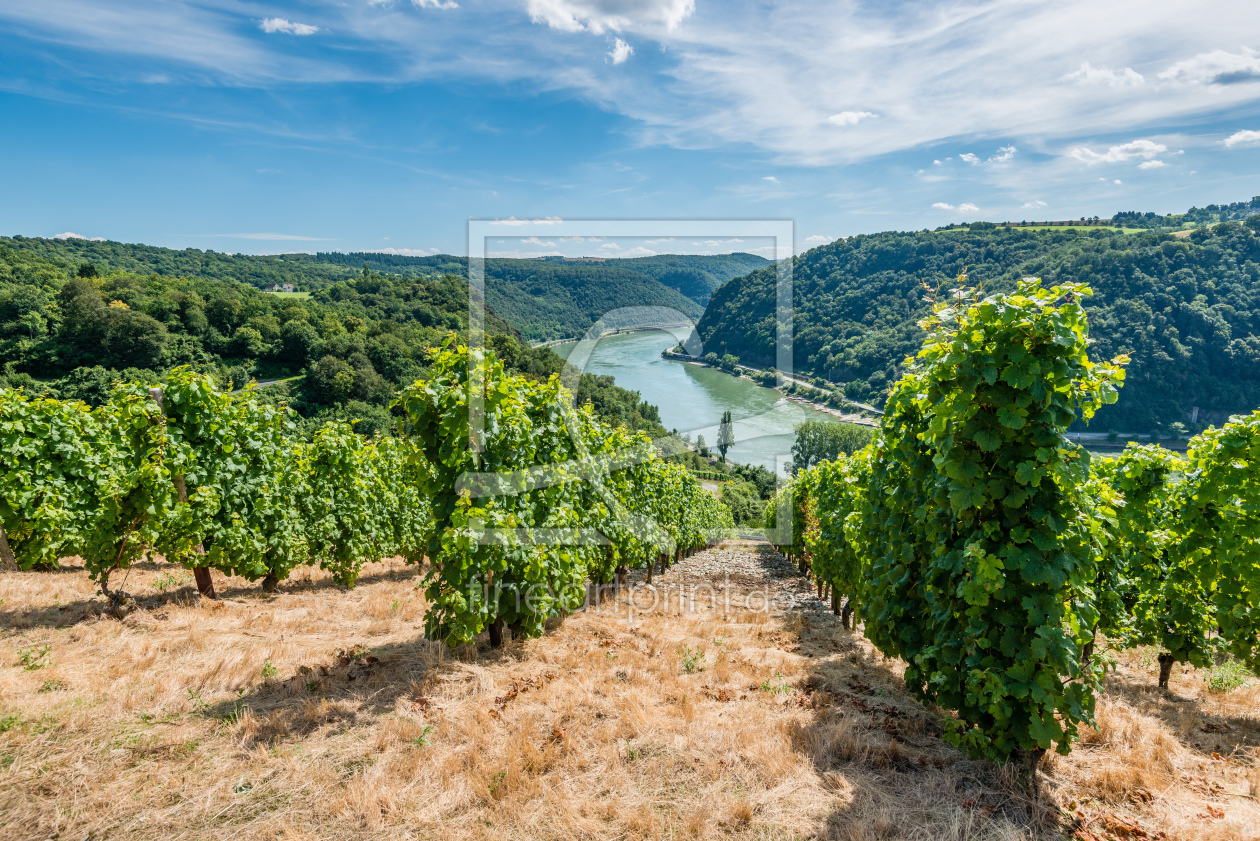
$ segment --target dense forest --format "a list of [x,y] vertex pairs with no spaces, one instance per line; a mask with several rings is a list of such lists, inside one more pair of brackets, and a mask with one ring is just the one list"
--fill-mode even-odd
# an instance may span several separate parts
[[[570,267],[578,273],[610,266],[644,275],[704,306],[708,303],[712,292],[727,281],[765,266],[770,261],[755,255],[740,252],[722,255],[664,255],[606,260],[599,262],[580,262],[558,257],[547,257],[536,260],[517,260],[492,258],[485,261],[490,289],[495,279],[519,275],[522,263]],[[408,276],[448,273],[462,276],[466,274],[467,260],[449,255],[419,256],[398,255],[375,252],[327,253],[322,252],[315,255],[315,260],[358,269],[365,265],[375,271],[393,273]]]
[[[468,315],[467,282],[454,276],[402,278],[361,269],[306,296],[270,294],[245,283],[206,277],[183,278],[70,262],[37,248],[16,249],[0,242],[0,385],[22,386],[35,393],[100,404],[114,380],[154,382],[173,367],[187,365],[240,387],[252,378],[286,380],[266,387],[268,398],[289,403],[314,424],[330,418],[358,419],[357,430],[369,434],[393,423],[387,408],[399,388],[414,381],[430,363],[431,351],[450,333],[466,334]],[[611,377],[584,376],[577,396],[607,421],[663,435],[656,409],[613,383]],[[513,327],[490,310],[486,319],[487,340],[512,369],[542,380],[561,370],[562,361],[551,349],[527,347]]]
[[[488,305],[529,341],[580,336],[606,314],[623,307],[646,306],[670,308],[693,320],[700,316],[712,290],[731,279],[767,265],[768,261],[755,255],[740,253],[713,256],[674,255],[582,262],[559,259],[523,260],[494,258],[486,261],[486,296]],[[376,274],[441,283],[448,277],[467,278],[467,259],[450,255],[412,256],[370,252],[299,254],[268,256],[236,255],[190,249],[180,251],[150,246],[81,239],[48,239],[0,236],[0,245],[65,266],[92,264],[103,277],[116,273],[230,281],[261,289],[275,285],[292,284],[297,292],[318,293],[358,277],[365,267]],[[630,326],[620,322],[608,326]]]
[[[1024,276],[1041,276],[1047,285],[1074,280],[1089,284],[1096,294],[1085,302],[1099,358],[1127,352],[1133,357],[1120,401],[1101,410],[1093,423],[1094,429],[1149,432],[1180,422],[1197,428],[1260,405],[1260,214],[1241,222],[1229,222],[1197,229],[1185,238],[1157,232],[1128,234],[1112,231],[994,229],[860,235],[817,248],[794,258],[795,370],[840,384],[849,398],[881,405],[904,360],[923,340],[917,322],[928,312],[933,296],[946,294],[960,273],[987,291],[1008,291]],[[738,356],[745,365],[768,366],[774,363],[774,268],[765,268],[717,289],[698,329],[706,351]]]
[[1150,212],[1140,212],[1132,211],[1116,213],[1111,220],[1115,226],[1134,228],[1177,228],[1189,225],[1201,226],[1222,222],[1244,220],[1251,215],[1260,213],[1260,195],[1247,202],[1238,202],[1222,205],[1209,205],[1203,208],[1192,207],[1185,214],[1161,215]]

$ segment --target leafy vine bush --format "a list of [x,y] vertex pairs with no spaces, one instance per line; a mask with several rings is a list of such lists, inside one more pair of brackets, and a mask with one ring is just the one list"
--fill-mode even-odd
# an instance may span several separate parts
[[1220,629],[1219,642],[1254,672],[1260,672],[1260,410],[1247,416],[1234,418],[1222,427],[1208,429],[1190,441],[1186,479],[1177,486],[1176,498],[1181,514],[1179,526],[1185,533],[1175,550],[1179,568],[1195,568],[1202,592],[1209,593],[1214,610],[1210,623]]
[[917,361],[890,394],[882,437],[874,443],[865,503],[870,508],[858,535],[870,543],[871,560],[864,593],[872,640],[881,650],[907,661],[906,682],[920,697],[959,712],[947,737],[975,754],[1003,758],[1017,751],[1069,750],[1079,722],[1091,720],[1096,669],[1080,661],[1081,635],[1095,624],[1097,611],[1091,587],[1103,532],[1082,489],[1088,479],[1088,458],[1081,448],[1066,443],[1061,435],[1080,412],[1088,419],[1102,404],[1115,401],[1125,358],[1103,366],[1089,360],[1086,318],[1079,299],[1091,291],[1075,283],[1043,290],[1037,280],[1025,280],[1013,294],[973,301],[961,290],[949,306],[938,304],[922,325],[928,335]]
[[[423,487],[431,502],[434,520],[427,551],[434,564],[426,580],[432,608],[426,620],[427,634],[453,644],[465,642],[487,629],[494,644],[501,642],[505,625],[523,637],[540,635],[546,620],[572,610],[584,601],[586,580],[607,581],[618,567],[652,565],[655,561],[705,545],[733,528],[728,510],[707,493],[683,466],[661,462],[645,435],[603,426],[588,408],[574,409],[571,395],[554,376],[544,383],[507,373],[492,351],[468,349],[449,340],[433,360],[430,379],[416,382],[399,398],[418,443],[418,454],[431,468]],[[483,418],[477,428],[470,421],[470,397],[481,397],[471,408]]]
[[1029,758],[1051,747],[1067,753],[1080,723],[1090,721],[1100,668],[1080,656],[1100,616],[1093,586],[1109,534],[1089,492],[1089,456],[1061,435],[1079,413],[1087,417],[1116,397],[1125,358],[1101,366],[1089,360],[1086,318],[1079,300],[1091,291],[1075,283],[1044,290],[1036,280],[1026,280],[1011,294],[977,300],[970,290],[958,289],[921,324],[928,338],[905,376],[892,388],[882,429],[868,448],[805,472],[794,484],[795,533],[792,540],[808,564],[833,587],[833,607],[843,593],[866,621],[865,633],[882,652],[906,661],[906,685],[922,699],[956,711],[946,737],[973,754],[1002,760],[1016,753]]
[[1082,285],[1045,288],[1030,279],[1013,293],[979,300],[959,289],[923,323],[928,341],[892,391],[882,429],[869,447],[802,471],[767,510],[768,520],[792,518],[792,536],[780,535],[782,547],[831,590],[837,611],[842,595],[865,621],[865,633],[883,653],[906,660],[906,684],[922,698],[957,712],[946,736],[978,756],[1032,758],[1047,748],[1068,752],[1080,723],[1090,721],[1102,665],[1093,650],[1101,639],[1112,648],[1157,645],[1161,686],[1178,660],[1205,667],[1226,654],[1255,672],[1260,665],[1260,411],[1195,436],[1185,458],[1155,446],[1131,446],[1116,458],[1093,459],[1061,435],[1079,412],[1087,419],[1102,405],[1114,401],[1126,358],[1102,365],[1089,360]]
[[119,384],[101,407],[29,397],[19,390],[0,389],[0,443],[11,456],[0,474],[0,522],[16,564],[28,568],[52,565],[61,557],[79,555],[108,596],[108,576],[151,551],[193,569],[214,568],[252,581],[263,578],[273,585],[299,564],[320,563],[340,581],[352,585],[363,562],[401,554],[418,561],[431,524],[426,500],[419,494],[407,440],[377,438],[366,442],[343,424],[329,424],[308,444],[294,433],[294,415],[286,409],[265,404],[249,392],[233,395],[218,390],[207,376],[175,368],[158,389]]
[[[521,635],[539,635],[547,620],[582,605],[588,579],[603,583],[628,566],[662,565],[731,532],[731,514],[680,465],[662,462],[646,434],[603,425],[588,405],[576,410],[571,394],[554,375],[546,382],[507,372],[491,351],[472,353],[450,340],[437,354],[429,378],[406,389],[399,402],[411,421],[407,436],[364,439],[343,422],[327,422],[308,443],[296,432],[293,412],[262,401],[251,391],[224,393],[208,377],[177,367],[158,388],[122,384],[101,407],[29,397],[19,389],[0,389],[0,440],[7,458],[0,480],[0,560],[30,568],[55,564],[59,557],[80,554],[107,596],[108,576],[151,551],[195,570],[202,593],[213,596],[208,567],[273,587],[300,564],[319,564],[344,585],[353,587],[363,564],[398,555],[414,563],[430,558],[428,631],[432,636],[460,644],[486,629],[500,643],[505,624]],[[485,423],[478,433],[469,424],[469,394],[480,394]]]

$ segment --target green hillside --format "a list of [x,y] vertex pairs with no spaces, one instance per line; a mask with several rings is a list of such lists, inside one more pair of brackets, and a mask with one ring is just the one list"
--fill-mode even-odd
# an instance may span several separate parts
[[[769,261],[748,253],[713,256],[673,255],[586,262],[555,260],[490,259],[486,261],[486,296],[488,305],[531,341],[579,336],[608,312],[624,307],[651,306],[675,309],[694,321],[700,316],[713,289],[731,279],[767,265]],[[43,259],[70,266],[91,263],[103,276],[117,272],[170,277],[191,277],[237,282],[261,289],[276,284],[293,284],[298,291],[314,292],[357,277],[365,267],[375,273],[430,281],[467,276],[467,259],[450,255],[414,256],[371,252],[292,254],[269,256],[233,255],[194,249],[176,250],[144,245],[91,240],[0,237],[0,243]]]
[[[148,271],[144,261],[153,259],[180,271],[181,251],[93,243],[99,250],[45,248],[43,240],[0,240],[0,383],[54,396],[100,402],[114,379],[153,382],[174,366],[187,365],[241,386],[251,378],[288,380],[267,389],[268,396],[291,403],[304,416],[318,420],[334,417],[360,418],[360,431],[369,433],[392,423],[386,408],[400,387],[412,382],[430,363],[430,352],[451,332],[465,334],[468,320],[467,283],[449,274],[410,278],[337,268],[348,278],[326,282],[333,265],[295,260],[284,282],[310,283],[318,288],[308,296],[271,294],[227,277],[174,277]],[[617,388],[610,377],[585,376],[578,397],[592,403],[604,420],[662,434],[655,408],[641,402],[637,393]],[[560,370],[563,362],[549,349],[530,349],[519,340],[519,333],[491,309],[486,319],[487,340],[513,368],[541,380]],[[272,257],[238,264],[211,261],[211,268],[265,266]],[[108,266],[80,260],[85,255],[108,253]],[[124,264],[143,266],[138,270],[118,268]]]
[[[1074,280],[1090,284],[1097,293],[1086,304],[1099,358],[1127,351],[1133,358],[1119,403],[1104,408],[1093,422],[1093,428],[1147,431],[1176,422],[1201,425],[1252,409],[1260,400],[1260,216],[1251,216],[1246,224],[1227,222],[1180,239],[1166,233],[1124,234],[1112,231],[994,229],[863,235],[825,245],[794,258],[795,370],[842,384],[848,398],[881,404],[905,357],[915,351],[923,339],[917,323],[929,310],[924,297],[949,288],[962,271],[988,291],[1010,290],[1022,276],[1041,276],[1047,284]],[[717,289],[698,329],[707,351],[735,354],[747,365],[770,366],[774,358],[774,269],[766,268]]]
[[[677,311],[693,321],[698,320],[705,308],[692,299],[641,272],[621,267],[619,261],[592,263],[563,263],[533,260],[492,260],[486,266],[486,302],[531,341],[579,336],[600,319],[624,307],[662,307]],[[630,322],[609,317],[605,319],[608,326],[630,326]]]
[[[528,339],[539,340],[578,336],[600,318],[615,309],[632,306],[659,306],[677,310],[693,320],[699,316],[714,290],[727,281],[768,265],[769,260],[746,252],[721,255],[668,255],[581,262],[552,257],[535,260],[493,258],[486,260],[486,291],[488,303]],[[373,270],[413,276],[444,272],[466,276],[466,261],[449,255],[409,256],[365,252],[316,254],[316,260],[348,268],[366,265]]]

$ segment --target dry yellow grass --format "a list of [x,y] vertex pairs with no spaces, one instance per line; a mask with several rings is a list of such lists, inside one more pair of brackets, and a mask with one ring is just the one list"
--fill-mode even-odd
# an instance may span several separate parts
[[[1139,653],[1124,656],[1100,703],[1098,725],[1070,757],[1045,761],[1043,798],[1031,803],[1006,771],[964,757],[940,742],[940,714],[915,702],[900,686],[900,669],[827,615],[726,610],[702,596],[691,613],[671,608],[635,618],[616,600],[572,616],[543,638],[491,651],[481,647],[450,651],[422,639],[424,603],[413,569],[391,562],[370,566],[354,591],[341,590],[318,573],[303,573],[273,596],[215,575],[223,603],[205,603],[188,586],[159,593],[154,585],[189,576],[162,563],[134,570],[127,585],[145,607],[122,621],[100,616],[82,568],[4,575],[0,588],[0,838],[85,838],[478,838],[1019,839],[1072,837],[1077,831],[1060,807],[1081,813],[1081,838],[1122,837],[1127,825],[1176,839],[1260,839],[1255,745],[1260,744],[1260,689],[1211,694],[1191,671],[1173,678],[1178,701],[1156,691]],[[693,573],[699,557],[657,579],[657,584],[704,582]]]

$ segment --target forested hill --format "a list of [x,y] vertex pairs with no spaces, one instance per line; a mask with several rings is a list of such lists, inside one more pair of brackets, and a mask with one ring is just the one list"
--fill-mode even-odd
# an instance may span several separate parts
[[[661,255],[635,258],[579,261],[560,258],[526,259],[489,258],[485,262],[487,303],[531,340],[576,337],[611,312],[623,307],[648,306],[670,308],[695,321],[709,301],[712,291],[727,281],[770,264],[767,259],[744,252],[721,255]],[[447,255],[411,256],[358,252],[316,254],[316,260],[346,267],[365,265],[375,270],[418,276],[442,271],[466,277],[466,261]]]
[[[1104,408],[1091,425],[1097,430],[1150,431],[1179,421],[1190,426],[1222,421],[1230,414],[1249,411],[1260,404],[1260,216],[1251,216],[1246,223],[1232,222],[1199,229],[1184,239],[1165,233],[1126,234],[1107,230],[970,230],[862,235],[816,248],[794,259],[795,370],[842,384],[849,398],[880,404],[906,356],[915,352],[923,337],[916,323],[929,310],[924,295],[949,288],[961,271],[989,291],[1010,290],[1021,276],[1041,276],[1047,285],[1075,280],[1091,285],[1097,294],[1086,302],[1096,358],[1127,352],[1133,357],[1118,404]],[[733,353],[746,365],[769,366],[774,362],[774,268],[765,268],[718,288],[698,327],[706,352]]]
[[[623,307],[652,306],[672,309],[695,321],[700,316],[712,290],[730,279],[769,264],[767,260],[749,253],[718,255],[671,255],[594,261],[493,259],[486,260],[486,298],[489,305],[530,341],[579,336],[606,314]],[[467,259],[450,255],[414,256],[371,252],[296,254],[268,256],[234,255],[194,249],[176,250],[144,245],[80,239],[0,238],[0,243],[45,260],[72,266],[91,263],[103,276],[117,272],[235,281],[261,289],[276,284],[292,284],[297,291],[314,292],[357,277],[365,267],[375,273],[415,279],[467,278]]]
[[[309,294],[281,295],[263,292],[249,284],[216,277],[173,277],[146,271],[127,271],[64,259],[38,248],[15,248],[0,239],[0,386],[25,387],[29,392],[99,403],[115,380],[155,382],[170,368],[184,364],[240,386],[251,379],[297,378],[268,388],[267,396],[287,402],[316,423],[329,418],[359,419],[358,431],[369,434],[392,424],[387,408],[401,386],[412,383],[430,362],[430,352],[452,332],[466,334],[468,319],[468,284],[452,275],[406,278],[358,270]],[[604,420],[663,434],[655,408],[641,402],[638,394],[616,387],[611,377],[585,376],[578,397],[591,403]],[[524,347],[513,328],[490,309],[485,323],[489,342],[513,369],[541,379],[559,371],[563,362],[549,349]]]

